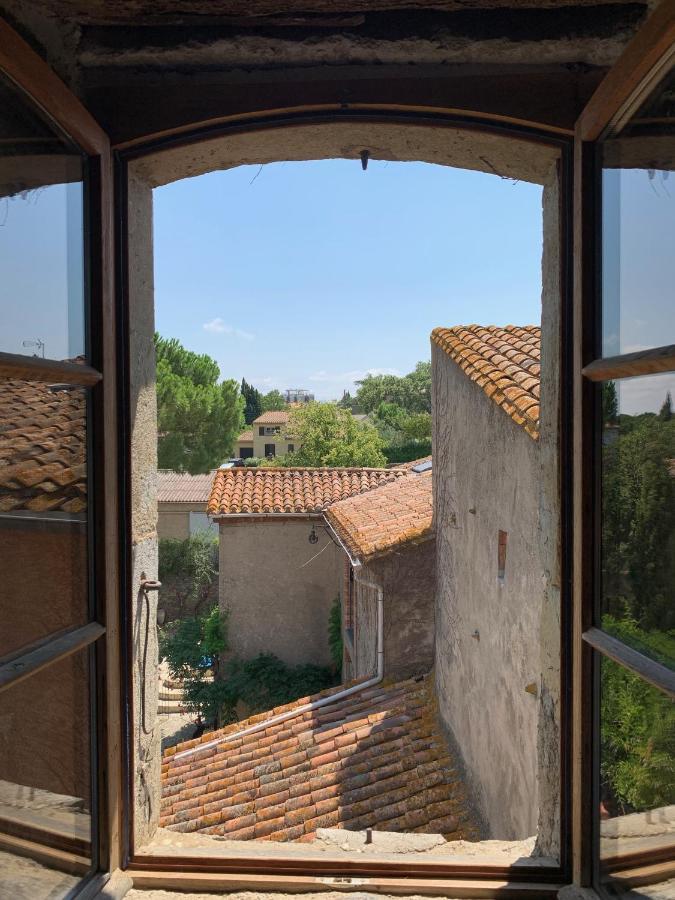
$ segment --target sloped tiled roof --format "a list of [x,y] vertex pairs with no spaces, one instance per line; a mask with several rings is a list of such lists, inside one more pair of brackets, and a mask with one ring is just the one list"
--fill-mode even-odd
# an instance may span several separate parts
[[537,326],[488,326],[471,325],[434,329],[430,339],[448,354],[477,385],[535,440],[539,437],[540,365],[541,329]]
[[352,558],[364,563],[404,546],[425,541],[432,536],[433,491],[431,470],[420,474],[410,473],[365,495],[356,496],[334,504],[325,511],[325,518],[337,534]]
[[60,511],[80,513],[86,510],[86,416],[85,389],[14,380],[0,381],[0,512],[26,510],[37,512]]
[[281,411],[268,411],[263,413],[253,421],[252,425],[277,424],[284,424],[288,422],[289,414],[285,409]]
[[158,493],[157,498],[159,502],[190,502],[207,504],[214,476],[214,472],[196,475],[192,475],[185,473],[179,473],[167,470],[159,470],[158,475]]
[[337,827],[352,830],[372,829],[444,834],[451,839],[478,837],[454,760],[438,726],[428,681],[419,678],[389,685],[380,684],[323,707],[179,759],[176,753],[247,727],[335,691],[329,691],[250,718],[165,751],[162,768],[161,825],[175,831],[208,833],[238,840],[261,839],[285,841],[312,840],[318,828]]
[[253,442],[253,432],[250,428],[249,430],[242,432],[237,439],[237,443],[244,442]]
[[306,513],[319,513],[331,504],[348,497],[368,491],[377,486],[405,475],[405,469],[260,467],[262,468],[233,468],[216,472],[208,504],[208,513],[213,516]]

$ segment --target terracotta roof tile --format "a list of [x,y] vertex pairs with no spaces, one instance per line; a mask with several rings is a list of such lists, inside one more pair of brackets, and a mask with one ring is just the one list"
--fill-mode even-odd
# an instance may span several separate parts
[[0,512],[27,510],[42,512],[60,510],[73,513],[86,511],[86,393],[84,389],[15,380],[0,381]]
[[279,411],[268,411],[263,413],[257,418],[253,420],[252,425],[277,424],[286,424],[289,419],[289,412],[285,410]]
[[252,428],[241,433],[237,439],[236,443],[245,442],[253,442],[253,433]]
[[369,491],[378,486],[405,476],[405,469],[264,467],[260,468],[240,468],[216,471],[208,503],[208,513],[213,516],[244,515],[268,515],[300,513],[319,513],[332,504],[349,497]]
[[[256,716],[165,751],[162,768],[161,825],[175,831],[198,831],[238,840],[312,841],[318,828],[333,827],[357,830],[369,827],[382,830],[441,833],[452,839],[476,839],[477,831],[457,769],[437,721],[428,681],[420,678],[388,685],[376,685],[331,704],[230,742],[224,742],[178,759],[176,754],[245,728],[266,716]],[[310,698],[302,698],[273,712],[284,712],[339,690],[332,689]],[[338,739],[346,736],[352,739],[336,749]]]
[[185,473],[179,473],[167,470],[159,470],[158,475],[158,493],[157,498],[159,502],[190,502],[207,504],[215,472],[197,475],[192,475]]
[[483,391],[535,440],[539,437],[540,361],[541,332],[539,326],[507,326],[503,327],[471,325],[435,329],[431,336],[432,342],[442,348]]
[[405,545],[419,543],[432,537],[433,487],[431,470],[419,474],[410,473],[367,494],[344,500],[328,508],[324,516],[344,545],[352,558],[364,563]]

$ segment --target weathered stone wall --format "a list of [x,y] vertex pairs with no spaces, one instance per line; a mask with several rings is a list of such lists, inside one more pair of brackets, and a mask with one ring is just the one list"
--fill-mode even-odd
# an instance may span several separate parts
[[131,446],[131,525],[132,577],[131,616],[132,627],[134,719],[133,725],[134,779],[134,840],[137,848],[151,838],[158,824],[160,788],[160,729],[157,718],[157,676],[158,654],[156,620],[157,592],[141,592],[140,585],[143,574],[149,579],[157,579],[158,557],[157,524],[157,426],[154,343],[154,288],[152,230],[152,189],[145,180],[132,171],[130,175],[128,216],[129,238],[129,327]]
[[545,183],[542,198],[543,215],[541,384],[539,457],[540,469],[539,549],[543,580],[543,592],[539,626],[540,680],[538,743],[539,796],[539,819],[536,850],[537,855],[557,858],[560,851],[560,665],[561,639],[560,478],[560,329],[561,325],[560,282],[560,197],[558,169],[554,164]]
[[[232,654],[247,660],[261,653],[272,653],[288,664],[309,663],[331,665],[328,637],[329,610],[340,590],[343,555],[316,521],[302,518],[298,521],[224,524],[220,528],[220,563],[219,602],[222,610],[229,612],[229,640]],[[319,543],[310,544],[308,540],[313,524],[319,537]]]
[[383,589],[384,623],[384,677],[398,680],[429,672],[434,661],[435,593],[435,541],[431,540],[375,560],[355,572],[355,620],[356,658],[352,677],[363,678],[373,675],[376,667],[377,625],[377,591],[362,582],[378,584]]
[[[540,682],[539,619],[543,595],[543,575],[539,549],[539,446],[473,383],[444,351],[432,347],[434,395],[434,459],[438,578],[436,617],[436,684],[440,714],[462,754],[470,784],[489,836],[496,839],[521,839],[536,833],[538,816],[537,726],[539,700],[525,689]],[[506,572],[503,581],[497,578],[498,531],[508,532]]]

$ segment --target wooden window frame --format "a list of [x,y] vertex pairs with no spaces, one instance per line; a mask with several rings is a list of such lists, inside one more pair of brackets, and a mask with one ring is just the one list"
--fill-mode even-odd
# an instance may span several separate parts
[[[650,374],[672,356],[673,350],[633,359],[597,360],[594,345],[595,260],[588,249],[595,239],[594,145],[610,120],[619,113],[675,41],[675,7],[670,1],[659,6],[599,88],[578,121],[574,143],[574,288],[573,323],[566,323],[565,348],[573,392],[563,403],[563,424],[572,426],[572,482],[563,482],[562,493],[573,491],[569,522],[563,524],[563,544],[570,558],[562,574],[573,579],[569,605],[561,604],[563,617],[571,613],[572,639],[561,647],[563,670],[570,650],[572,667],[563,681],[564,716],[560,727],[571,731],[571,748],[562,754],[563,852],[569,847],[569,866],[565,859],[547,883],[541,883],[542,872],[530,869],[528,881],[506,881],[529,874],[504,867],[501,871],[413,868],[407,872],[382,866],[370,875],[367,889],[427,893],[488,894],[553,897],[564,880],[588,887],[592,879],[592,838],[588,813],[592,800],[592,694],[593,612],[593,464],[588,452],[592,434],[594,381],[629,374]],[[96,646],[105,680],[97,686],[101,701],[100,747],[105,749],[100,771],[107,783],[103,798],[100,861],[111,870],[129,865],[137,887],[304,889],[319,886],[316,873],[309,874],[303,861],[241,860],[205,873],[203,859],[155,859],[129,859],[131,837],[123,813],[126,801],[120,672],[128,678],[127,660],[122,668],[120,617],[127,593],[118,556],[128,545],[121,523],[125,497],[117,490],[128,474],[128,443],[124,415],[119,414],[118,372],[124,374],[125,335],[116,336],[117,316],[113,298],[113,201],[111,156],[106,135],[48,65],[0,18],[0,69],[59,125],[90,158],[94,213],[92,217],[91,250],[92,330],[91,371],[70,371],[65,363],[58,364],[58,381],[80,384],[80,378],[93,390],[92,422],[103,438],[96,447],[95,491],[100,500],[96,508],[98,590],[100,597],[99,624],[105,635],[80,635],[85,645]],[[362,109],[360,119],[459,125],[494,130],[494,125],[465,116],[390,109]],[[273,125],[355,118],[353,109],[323,115],[310,112],[219,124],[219,128],[234,132]],[[3,353],[0,357],[0,376],[52,381],[56,373],[51,364]],[[118,232],[123,236],[125,221],[123,173],[130,155],[118,154]],[[555,139],[570,148],[567,134],[530,131],[530,137],[550,143]],[[347,875],[346,868],[359,875],[358,867],[342,865],[339,873],[326,866],[322,878]],[[125,248],[121,245],[115,266],[125,274]],[[166,136],[168,141],[196,140],[196,133]],[[569,252],[563,262],[563,273],[572,271]],[[571,176],[566,172],[563,192],[569,194]],[[124,284],[119,281],[119,301],[125,303]],[[565,809],[568,788],[570,793],[569,821]],[[503,122],[500,133],[509,132],[509,123]]]
[[[39,641],[18,653],[0,668],[0,690],[5,690],[43,668],[88,647],[94,664],[91,691],[95,715],[91,723],[95,752],[93,769],[97,782],[98,808],[92,807],[92,857],[96,870],[83,880],[77,896],[93,896],[122,863],[123,844],[119,824],[122,793],[119,656],[118,523],[117,488],[118,448],[114,290],[113,278],[112,213],[113,186],[111,149],[105,132],[41,57],[0,17],[0,72],[54,123],[86,157],[84,258],[88,300],[88,365],[0,353],[0,379],[66,383],[91,389],[87,417],[88,433],[97,439],[88,438],[89,503],[89,530],[94,537],[90,569],[93,576],[91,622]],[[48,863],[58,859],[58,851],[34,845],[23,849]]]
[[[576,124],[575,135],[574,249],[574,472],[574,557],[573,672],[572,871],[574,883],[601,891],[595,835],[598,827],[597,792],[597,739],[599,706],[598,655],[612,659],[671,697],[675,678],[670,670],[608,635],[596,624],[599,548],[599,469],[597,432],[599,417],[597,384],[602,381],[672,371],[675,367],[675,346],[670,345],[613,357],[601,358],[600,335],[601,296],[598,285],[601,260],[600,226],[601,222],[600,169],[597,152],[598,143],[611,126],[626,115],[664,75],[675,45],[675,3],[667,0],[655,10],[595,92]],[[646,859],[635,861],[635,872],[626,872],[626,879],[664,876],[660,865],[649,866]]]
[[[123,383],[129,385],[129,323],[128,224],[128,167],[133,161],[171,147],[189,145],[220,136],[300,125],[345,122],[396,124],[457,128],[513,138],[553,148],[559,153],[558,176],[559,182],[560,384],[559,452],[561,560],[561,604],[560,663],[561,675],[560,858],[558,866],[462,864],[428,861],[404,864],[377,860],[319,860],[309,857],[235,857],[216,859],[212,857],[140,855],[130,843],[129,870],[138,886],[162,885],[187,888],[241,885],[251,889],[293,890],[304,878],[317,885],[316,879],[368,879],[363,888],[374,889],[376,884],[405,886],[406,891],[466,896],[510,894],[515,897],[556,897],[560,887],[570,881],[570,818],[571,788],[566,774],[570,771],[571,751],[567,738],[571,713],[567,688],[570,676],[571,590],[570,520],[572,432],[571,359],[572,287],[571,283],[572,223],[571,219],[573,135],[502,120],[490,122],[448,112],[394,108],[361,107],[344,109],[285,111],[262,116],[246,115],[198,128],[184,129],[116,150],[116,176],[117,240],[121,265],[117,277],[118,303],[122,316],[121,350],[127,363]],[[122,460],[125,486],[131,484],[131,435],[127,434]],[[127,659],[125,703],[133,708],[131,659]],[[132,798],[129,794],[125,834],[134,834]],[[134,774],[130,754],[126,758],[128,791],[132,790]],[[130,559],[131,536],[128,531],[121,551]],[[127,599],[133,595],[131,581],[127,582]],[[128,579],[132,568],[126,563]]]

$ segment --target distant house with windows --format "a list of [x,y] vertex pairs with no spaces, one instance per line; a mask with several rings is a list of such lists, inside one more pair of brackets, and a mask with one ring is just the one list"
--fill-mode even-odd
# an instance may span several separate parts
[[264,412],[252,422],[251,428],[243,432],[236,441],[235,455],[240,458],[267,458],[285,455],[298,449],[298,445],[288,433],[289,412],[285,410]]

